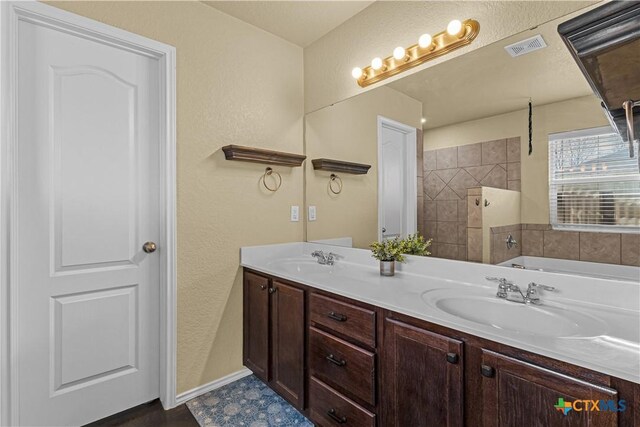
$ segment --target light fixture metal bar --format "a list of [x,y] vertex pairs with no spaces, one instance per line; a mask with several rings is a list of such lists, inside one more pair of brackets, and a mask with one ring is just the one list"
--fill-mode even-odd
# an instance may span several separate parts
[[361,87],[365,87],[385,79],[419,65],[425,62],[448,53],[454,50],[470,44],[478,35],[480,28],[478,21],[469,18],[462,23],[462,30],[457,35],[451,35],[445,30],[433,36],[431,47],[422,48],[417,43],[411,46],[406,49],[406,55],[403,59],[397,60],[392,55],[383,60],[383,65],[379,70],[375,70],[370,66],[365,67],[362,71],[362,76],[356,81]]

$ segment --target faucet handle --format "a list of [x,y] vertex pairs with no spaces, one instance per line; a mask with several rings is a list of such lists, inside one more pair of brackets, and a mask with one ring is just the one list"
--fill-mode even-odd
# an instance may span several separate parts
[[534,282],[530,282],[528,286],[529,290],[534,290],[532,289],[538,288],[547,291],[554,291],[557,289],[556,288],[551,286],[540,284]]
[[495,282],[500,284],[501,285],[512,285],[515,283],[511,281],[506,279],[507,278],[501,278],[490,276],[486,276],[485,278],[486,280]]
[[312,258],[313,257],[322,256],[324,256],[324,252],[321,250],[316,250],[311,253]]
[[331,252],[327,255],[335,259],[339,259],[344,257],[342,255]]

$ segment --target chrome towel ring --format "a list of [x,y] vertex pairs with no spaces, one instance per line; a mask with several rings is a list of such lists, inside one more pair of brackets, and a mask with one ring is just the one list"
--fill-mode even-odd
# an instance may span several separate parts
[[329,186],[329,190],[334,194],[340,194],[342,190],[343,186],[343,184],[341,178],[335,174],[331,174],[330,177]]
[[[277,191],[280,187],[282,183],[282,178],[279,173],[274,171],[271,167],[267,167],[264,174],[261,179],[263,184],[266,189],[272,192]],[[267,177],[272,176],[275,183],[275,187],[270,187],[267,183]]]

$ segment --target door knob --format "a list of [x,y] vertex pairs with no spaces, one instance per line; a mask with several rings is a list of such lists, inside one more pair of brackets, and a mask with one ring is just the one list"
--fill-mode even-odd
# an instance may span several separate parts
[[153,242],[145,242],[142,247],[143,251],[147,253],[152,253],[156,251],[157,247],[155,243]]

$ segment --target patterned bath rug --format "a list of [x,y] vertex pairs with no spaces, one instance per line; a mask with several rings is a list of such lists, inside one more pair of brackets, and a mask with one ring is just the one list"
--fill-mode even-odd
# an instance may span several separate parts
[[274,426],[283,427],[313,427],[312,423],[286,401],[253,375],[251,375],[188,401],[186,405],[202,427],[270,427]]

